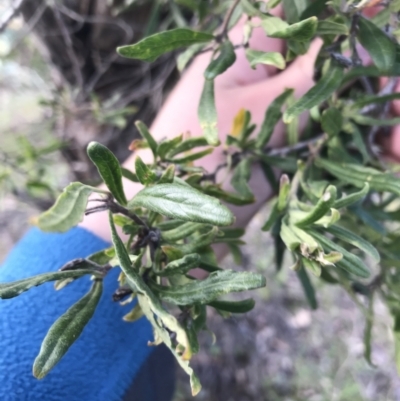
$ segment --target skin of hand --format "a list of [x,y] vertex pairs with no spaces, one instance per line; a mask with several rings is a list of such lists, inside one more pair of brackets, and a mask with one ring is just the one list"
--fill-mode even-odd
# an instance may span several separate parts
[[[215,94],[218,117],[218,128],[222,144],[230,130],[234,116],[243,108],[251,112],[253,122],[259,127],[263,120],[265,112],[270,103],[287,88],[294,88],[297,99],[313,86],[314,63],[322,44],[322,40],[316,40],[312,44],[308,53],[295,59],[288,68],[281,72],[270,66],[258,65],[256,69],[251,69],[242,48],[236,51],[237,59],[233,66],[215,80]],[[157,116],[151,128],[152,135],[158,140],[189,132],[192,137],[202,135],[197,115],[197,109],[204,82],[203,73],[212,58],[210,52],[198,56],[184,74],[170,94]],[[231,208],[236,217],[236,226],[245,226],[259,209],[273,194],[260,169],[254,167],[250,183],[257,201],[251,205]],[[108,241],[111,239],[108,224],[107,212],[99,212],[85,217],[80,226]],[[255,28],[250,43],[250,49],[284,52],[284,41],[267,37],[261,28]],[[208,171],[214,171],[215,167],[225,160],[220,146],[214,152],[197,163]],[[276,126],[269,145],[275,147],[282,146],[285,141],[285,128],[281,121]],[[138,151],[126,160],[124,166],[132,170],[136,156],[140,156],[147,163],[152,163],[152,157],[148,149]],[[228,34],[233,44],[241,44],[244,21],[240,21]],[[128,199],[132,198],[143,186],[124,180],[124,186]],[[281,7],[274,9],[276,15],[281,15]],[[221,258],[225,252],[217,251],[217,255]],[[304,125],[304,119],[300,125]]]

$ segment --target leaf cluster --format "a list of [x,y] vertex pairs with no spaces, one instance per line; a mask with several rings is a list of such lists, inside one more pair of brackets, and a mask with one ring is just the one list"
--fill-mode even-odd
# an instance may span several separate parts
[[[102,282],[110,269],[121,269],[114,297],[116,301],[132,302],[132,310],[124,319],[131,322],[145,315],[153,326],[154,344],[165,343],[190,377],[193,394],[197,394],[202,386],[190,366],[191,357],[199,351],[198,332],[207,329],[206,308],[212,308],[224,315],[249,312],[254,306],[254,300],[232,301],[226,294],[256,289],[266,285],[265,278],[258,273],[228,270],[219,268],[212,245],[227,244],[236,261],[240,262],[243,229],[232,227],[235,218],[226,204],[241,206],[255,202],[255,196],[249,183],[254,165],[262,169],[268,184],[277,192],[262,231],[269,231],[274,240],[277,270],[282,269],[285,253],[293,259],[292,269],[296,272],[311,308],[318,308],[318,295],[314,285],[316,280],[343,287],[366,315],[365,357],[371,363],[371,338],[373,319],[373,298],[379,295],[393,315],[396,346],[400,349],[400,300],[397,290],[400,279],[399,227],[400,217],[400,180],[381,158],[374,141],[377,133],[386,133],[385,129],[400,122],[389,114],[389,101],[400,97],[393,90],[400,70],[398,23],[399,1],[393,1],[371,20],[361,14],[369,2],[282,0],[286,18],[275,17],[271,12],[281,1],[196,2],[179,0],[174,2],[176,9],[193,14],[200,25],[155,33],[134,44],[117,48],[121,56],[152,62],[165,53],[187,48],[178,55],[177,65],[181,70],[199,53],[208,51],[213,55],[204,73],[204,84],[198,109],[198,116],[203,133],[200,137],[182,136],[157,141],[142,122],[135,123],[142,137],[131,148],[149,147],[154,158],[150,164],[136,157],[134,172],[121,167],[114,155],[103,145],[93,142],[88,145],[88,154],[109,190],[105,191],[78,183],[69,184],[52,208],[38,218],[37,223],[44,231],[66,231],[83,219],[83,215],[108,210],[113,246],[88,258],[72,261],[59,271],[0,286],[0,298],[10,298],[47,281],[55,281],[57,290],[88,273],[95,281],[88,294],[62,316],[48,332],[34,366],[34,376],[41,378],[59,361],[89,321],[101,295]],[[315,85],[297,100],[289,87],[267,107],[261,126],[253,124],[249,110],[238,110],[224,144],[225,161],[214,172],[195,165],[222,143],[218,130],[214,80],[236,62],[235,48],[243,48],[251,69],[263,64],[282,69],[297,56],[305,54],[316,36],[322,38],[324,44],[317,59]],[[250,40],[254,28],[262,28],[266,36],[286,40],[286,54],[251,49]],[[288,145],[280,150],[269,147],[275,128],[281,119],[285,125]],[[242,43],[232,43],[227,33],[245,15]],[[124,192],[122,177],[141,184],[144,188],[129,200]],[[360,43],[370,55],[373,65],[364,66],[357,51]],[[308,121],[306,129],[299,133],[299,118],[306,111]],[[191,272],[196,267],[210,274],[200,281]],[[97,206],[87,209],[87,201],[93,193],[97,194]],[[380,91],[378,81],[381,76],[389,76],[389,83]],[[215,24],[215,16],[224,16],[222,27]],[[232,189],[227,190],[226,179]]]

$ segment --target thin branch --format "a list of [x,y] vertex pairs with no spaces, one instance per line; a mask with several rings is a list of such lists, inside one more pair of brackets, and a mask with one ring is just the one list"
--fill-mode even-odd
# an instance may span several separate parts
[[4,13],[2,18],[0,21],[0,33],[2,33],[7,27],[10,22],[19,12],[21,7],[25,1],[26,0],[16,0],[11,6],[11,8]]
[[316,137],[294,144],[294,145],[270,150],[266,155],[269,156],[284,156],[288,154],[289,153],[304,149],[315,144],[319,141],[325,137],[325,134],[321,134]]
[[57,6],[55,6],[53,11],[56,19],[60,27],[63,38],[66,45],[66,49],[69,57],[71,61],[73,69],[77,84],[77,85],[81,91],[83,87],[84,81],[79,61],[75,52],[71,38],[64,20]]
[[238,5],[240,1],[241,0],[235,0],[231,7],[229,9],[224,20],[222,27],[221,37],[229,38],[228,37],[229,23],[235,9]]

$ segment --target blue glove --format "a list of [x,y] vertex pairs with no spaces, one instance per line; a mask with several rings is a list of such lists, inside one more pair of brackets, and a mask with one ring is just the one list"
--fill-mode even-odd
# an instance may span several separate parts
[[[88,291],[91,284],[88,277],[81,278],[59,291],[55,291],[52,282],[33,288],[17,297],[9,300],[0,300],[0,401],[122,401],[126,394],[132,394],[132,382],[135,377],[140,377],[140,383],[136,386],[141,394],[140,400],[154,401],[158,398],[154,389],[157,385],[158,375],[154,376],[155,369],[146,360],[155,348],[147,346],[147,342],[153,339],[151,326],[144,317],[134,323],[126,323],[121,318],[133,307],[132,303],[123,307],[112,301],[112,295],[117,287],[118,269],[114,269],[105,277],[103,295],[93,317],[83,331],[81,335],[51,372],[42,380],[35,379],[32,374],[32,365],[39,351],[41,343],[50,327],[62,314]],[[75,228],[64,234],[47,234],[35,229],[30,230],[11,252],[0,271],[0,282],[8,282],[59,269],[64,264],[72,259],[87,256],[108,246],[107,243],[81,228]],[[173,371],[173,365],[170,356],[161,350],[166,363],[161,361],[163,371]],[[164,394],[163,401],[170,400],[171,394]],[[137,393],[131,400],[139,400]],[[171,373],[166,376],[171,382]]]

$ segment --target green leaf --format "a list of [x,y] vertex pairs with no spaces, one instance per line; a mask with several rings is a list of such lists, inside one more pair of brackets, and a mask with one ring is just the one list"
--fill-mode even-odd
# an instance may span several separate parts
[[179,164],[186,164],[196,160],[201,159],[205,156],[206,156],[210,154],[214,151],[214,148],[209,148],[202,151],[194,153],[189,154],[180,158],[174,158],[172,159],[166,158],[166,161],[169,162]]
[[359,277],[368,278],[370,275],[369,269],[365,265],[361,259],[346,250],[315,230],[307,229],[307,232],[317,240],[320,245],[321,245],[325,252],[340,252],[343,256],[342,260],[336,263],[336,266],[347,271],[352,274]]
[[240,301],[230,301],[216,300],[209,303],[208,302],[208,306],[210,306],[220,310],[232,313],[246,313],[250,311],[254,308],[255,304],[255,300],[251,298]]
[[287,39],[291,39],[300,42],[306,42],[312,39],[315,34],[317,28],[318,22],[317,17],[311,17],[307,19],[288,26],[284,29],[275,31],[269,33],[268,36],[275,38]]
[[251,160],[248,158],[244,158],[246,159],[241,160],[234,170],[231,182],[232,187],[245,199],[249,199],[250,200],[255,201],[254,196],[248,184],[251,176]]
[[137,156],[135,162],[135,166],[136,174],[141,184],[146,185],[154,184],[157,180],[157,176],[142,160],[139,156]]
[[219,75],[226,71],[227,69],[233,65],[236,59],[236,54],[234,48],[232,44],[228,39],[221,44],[219,51],[219,54],[216,59],[212,60],[206,69],[204,73],[204,77],[208,80],[213,80]]
[[195,44],[189,47],[177,57],[177,68],[179,72],[182,72],[188,64],[197,54],[198,53],[203,50],[206,45],[207,44],[201,43],[197,44]]
[[[162,340],[174,355],[180,365],[190,376],[192,390],[192,394],[195,395],[201,390],[200,382],[189,365],[188,360],[191,358],[192,352],[186,331],[174,316],[165,311],[158,299],[144,281],[130,261],[129,255],[122,241],[117,234],[110,212],[109,217],[112,236],[112,239],[121,268],[125,275],[128,284],[137,293],[138,301],[143,312],[152,325],[155,333],[155,344],[159,344]],[[175,333],[177,345],[172,344],[170,333]]]
[[182,142],[183,137],[184,136],[180,135],[176,137],[169,140],[165,140],[160,143],[157,148],[157,153],[159,157],[163,160],[164,160],[167,155],[172,150],[176,147]]
[[361,108],[367,105],[372,104],[386,103],[386,102],[398,99],[400,99],[400,93],[396,92],[398,93],[393,93],[385,95],[363,95],[363,97],[362,98],[357,100],[353,103],[352,107],[357,108]]
[[281,109],[288,98],[292,95],[293,91],[292,89],[286,89],[283,93],[276,98],[274,100],[269,106],[267,110],[259,133],[256,140],[256,148],[260,149],[264,148],[268,143],[273,133],[274,129],[276,125],[279,121],[282,115]]
[[358,31],[357,37],[362,46],[368,51],[374,63],[381,72],[390,72],[394,66],[396,54],[396,50],[395,43],[380,29],[372,22],[360,16],[358,23],[359,30]]
[[142,122],[140,121],[136,121],[135,124],[139,132],[143,138],[145,140],[146,140],[155,158],[157,157],[157,147],[158,147],[157,143],[149,131],[147,126]]
[[250,64],[251,68],[255,69],[255,67],[259,64],[271,65],[283,70],[286,66],[286,62],[281,53],[277,52],[265,52],[252,49],[248,48],[244,51],[246,52],[246,57]]
[[174,181],[175,175],[175,167],[174,165],[170,165],[163,173],[160,178],[158,182],[158,184],[162,184],[171,183]]
[[122,174],[120,164],[119,162],[112,152],[106,147],[96,142],[90,142],[87,148],[87,152],[89,157],[96,166],[101,177],[116,200],[122,205],[126,205],[127,202],[123,188],[122,181]]
[[0,299],[9,299],[17,296],[33,287],[38,286],[50,281],[54,281],[68,279],[73,279],[78,278],[85,275],[95,275],[100,276],[100,273],[95,270],[91,269],[78,269],[74,270],[60,271],[49,273],[45,273],[34,276],[29,278],[7,283],[0,283]]
[[343,74],[343,68],[332,63],[325,74],[309,91],[286,110],[283,116],[283,121],[287,124],[291,122],[294,118],[303,112],[312,108],[320,104],[331,96],[341,85]]
[[208,144],[206,138],[202,137],[192,137],[194,138],[189,138],[183,141],[168,152],[167,155],[168,158],[171,158],[180,153],[186,152],[193,149],[197,147],[207,146]]
[[128,208],[143,207],[168,217],[186,221],[190,221],[218,225],[231,225],[234,221],[234,217],[231,212],[216,199],[202,193],[191,187],[173,184],[162,184],[152,187],[147,187],[140,191],[128,204]]
[[209,145],[216,146],[220,144],[218,137],[217,121],[218,119],[215,103],[214,92],[214,80],[205,80],[203,89],[198,109],[198,116],[201,128],[202,128],[203,134],[207,141]]
[[51,369],[58,363],[68,350],[72,344],[76,341],[89,321],[92,317],[99,302],[101,297],[103,287],[102,280],[95,280],[90,291],[74,305],[70,308],[55,322],[46,335],[41,346],[39,353],[35,360],[33,367],[33,374],[36,378],[41,379],[46,376]]
[[160,296],[164,301],[179,305],[207,304],[215,300],[222,295],[234,292],[239,292],[264,287],[266,283],[265,277],[258,274],[247,272],[236,272],[232,270],[225,270],[212,273],[205,279],[201,281],[195,281],[189,284],[173,287],[164,287],[157,285],[155,287]]
[[136,44],[118,47],[117,51],[121,56],[151,62],[155,61],[161,55],[179,48],[189,46],[198,43],[203,43],[212,41],[215,37],[209,33],[199,32],[184,28],[178,28],[172,30],[161,32],[147,37],[143,39]]
[[340,226],[333,225],[327,228],[327,232],[331,233],[333,235],[337,238],[358,248],[365,253],[371,256],[376,262],[380,262],[380,257],[379,253],[375,247],[367,241],[350,231]]
[[306,297],[311,309],[316,310],[318,307],[318,303],[316,297],[315,290],[304,267],[303,266],[300,270],[296,271],[298,277],[303,288]]
[[218,186],[213,184],[202,187],[203,192],[211,196],[222,200],[227,203],[235,205],[244,205],[249,204],[254,202],[254,198],[245,198],[239,194],[228,192],[223,190]]
[[183,258],[174,260],[166,265],[162,271],[157,272],[157,275],[161,276],[166,277],[178,274],[186,274],[190,270],[198,266],[200,261],[200,257],[197,253],[193,253],[184,256]]
[[324,169],[339,179],[345,182],[360,188],[364,188],[366,183],[368,183],[371,190],[374,190],[380,192],[389,192],[400,196],[400,179],[388,172],[382,172],[370,167],[365,167],[357,164],[333,162],[321,158],[315,159],[315,164],[319,167]]
[[336,22],[331,20],[320,20],[322,21],[318,21],[317,34],[322,36],[323,35],[346,35],[346,37],[349,33],[349,30],[347,26],[343,23]]
[[302,257],[301,260],[304,267],[305,268],[311,272],[314,276],[319,277],[320,277],[322,270],[321,264],[314,260],[312,260]]
[[301,227],[306,227],[316,222],[326,215],[330,210],[333,206],[336,199],[337,192],[336,187],[330,185],[326,190],[324,194],[311,211],[303,218],[299,221],[295,222],[296,226]]
[[175,228],[167,231],[162,231],[162,239],[165,241],[170,242],[174,242],[188,237],[197,231],[198,231],[206,226],[205,225],[201,223],[185,222],[187,223],[182,224]]
[[283,0],[283,7],[286,20],[290,23],[294,23],[299,21],[303,18],[302,17],[303,12],[307,9],[309,2],[306,0]]
[[121,168],[122,176],[127,179],[128,179],[133,182],[139,182],[139,180],[136,174],[129,170],[121,166]]
[[349,206],[363,199],[368,193],[370,188],[368,183],[365,183],[364,187],[359,191],[358,192],[354,192],[335,201],[334,208],[337,209],[344,208]]
[[374,118],[372,117],[359,114],[355,114],[350,117],[356,122],[361,125],[374,126],[380,127],[381,126],[395,126],[400,124],[400,117],[382,119],[378,118]]
[[322,113],[321,121],[321,125],[324,132],[331,136],[335,136],[339,134],[342,128],[343,122],[342,114],[336,107],[331,107]]
[[66,187],[58,198],[55,204],[47,211],[41,214],[33,223],[37,225],[42,231],[51,232],[63,232],[67,231],[82,221],[86,210],[88,198],[92,192],[96,192],[104,194],[107,193],[90,186],[84,185],[78,182],[75,182],[70,184]]
[[141,318],[144,315],[142,310],[139,304],[136,304],[135,306],[130,312],[123,316],[123,320],[127,322],[134,322]]

